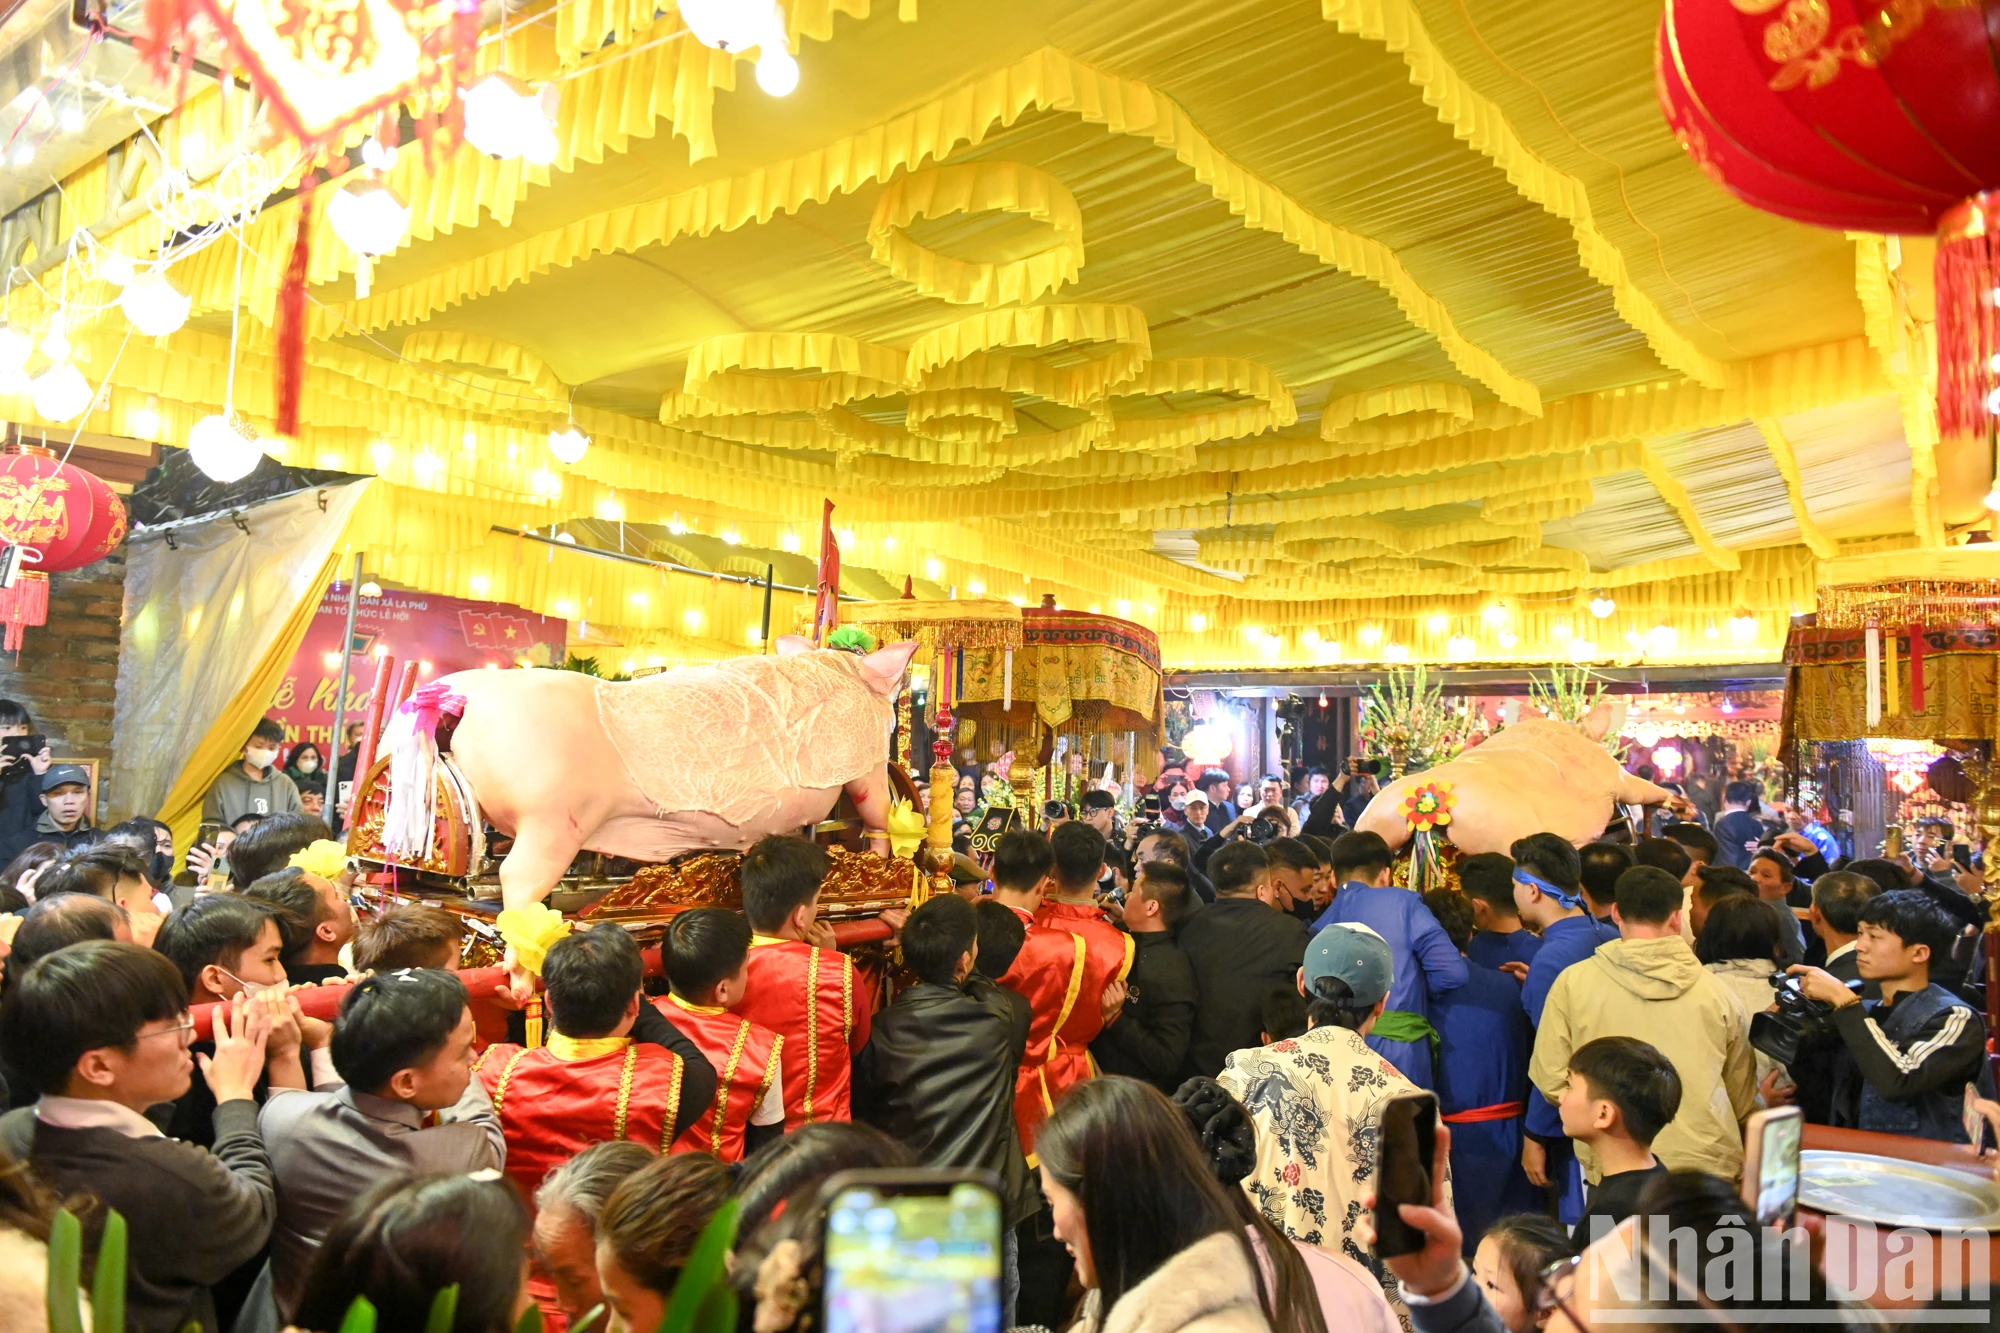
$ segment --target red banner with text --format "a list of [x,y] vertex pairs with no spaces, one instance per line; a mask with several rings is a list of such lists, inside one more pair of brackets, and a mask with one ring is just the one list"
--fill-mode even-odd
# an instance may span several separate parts
[[[560,664],[565,654],[567,622],[512,605],[409,592],[385,591],[381,596],[359,598],[350,652],[354,653],[345,712],[348,721],[360,720],[369,704],[377,655],[387,652],[401,662],[417,661],[419,684],[462,670]],[[339,649],[347,608],[346,585],[337,583],[328,589],[268,713],[286,727],[286,760],[293,745],[310,740],[325,749],[330,742],[340,665]]]

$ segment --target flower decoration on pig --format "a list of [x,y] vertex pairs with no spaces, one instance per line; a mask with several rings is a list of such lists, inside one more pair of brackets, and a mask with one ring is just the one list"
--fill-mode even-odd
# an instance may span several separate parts
[[1418,787],[1406,797],[1403,803],[1404,816],[1414,831],[1427,833],[1436,828],[1450,823],[1455,797],[1449,784],[1442,782],[1428,782]]

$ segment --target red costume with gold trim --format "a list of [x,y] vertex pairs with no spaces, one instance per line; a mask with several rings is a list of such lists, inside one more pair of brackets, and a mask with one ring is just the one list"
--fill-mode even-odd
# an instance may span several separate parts
[[665,1048],[625,1037],[575,1041],[553,1033],[548,1047],[529,1048],[503,1043],[485,1048],[473,1068],[489,1093],[506,1139],[506,1173],[529,1202],[548,1171],[594,1143],[627,1138],[664,1153],[670,1150],[679,1109],[684,1065],[680,1057]]
[[748,957],[748,990],[735,1012],[785,1038],[786,1059],[782,1063],[787,1131],[812,1122],[851,1119],[851,1060],[867,1044],[873,1008],[850,960],[842,953],[783,938],[755,936]]
[[1103,1028],[1100,1006],[1103,990],[1113,981],[1124,979],[1135,952],[1130,936],[1109,923],[1095,906],[1049,902],[1035,916],[1011,907],[1028,928],[1023,948],[999,983],[1027,997],[1032,1013],[1028,1043],[1017,1082],[1015,1113],[1023,1151],[1035,1166],[1034,1136],[1062,1093],[1074,1084],[1095,1076],[1087,1045]]
[[673,1142],[672,1151],[706,1151],[728,1163],[743,1160],[746,1131],[779,1073],[784,1037],[728,1009],[690,1004],[675,994],[652,1002],[702,1051],[716,1070],[717,1090],[711,1113],[699,1118]]

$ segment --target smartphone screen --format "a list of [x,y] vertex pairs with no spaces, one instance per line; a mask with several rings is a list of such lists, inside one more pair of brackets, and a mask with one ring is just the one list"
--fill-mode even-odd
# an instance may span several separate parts
[[1419,1252],[1426,1242],[1426,1233],[1405,1223],[1397,1210],[1399,1205],[1432,1206],[1433,1198],[1432,1165],[1434,1160],[1437,1107],[1433,1094],[1424,1093],[1393,1097],[1384,1104],[1381,1121],[1379,1168],[1376,1181],[1375,1227],[1378,1239],[1375,1250],[1378,1256],[1390,1257]]
[[856,1172],[830,1182],[824,1242],[824,1320],[826,1333],[1001,1333],[1002,1230],[1000,1200],[993,1187],[947,1173]]
[[1799,1191],[1800,1153],[1804,1120],[1798,1107],[1783,1107],[1756,1113],[1746,1127],[1745,1192],[1759,1226],[1789,1227],[1794,1219]]

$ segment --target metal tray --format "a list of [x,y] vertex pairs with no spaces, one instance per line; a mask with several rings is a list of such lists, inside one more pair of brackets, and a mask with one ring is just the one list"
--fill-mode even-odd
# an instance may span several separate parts
[[2000,1225],[2000,1186],[1987,1177],[1967,1171],[1867,1154],[1809,1149],[1801,1153],[1799,1203],[1818,1212],[1888,1225],[1941,1228],[1993,1228]]

